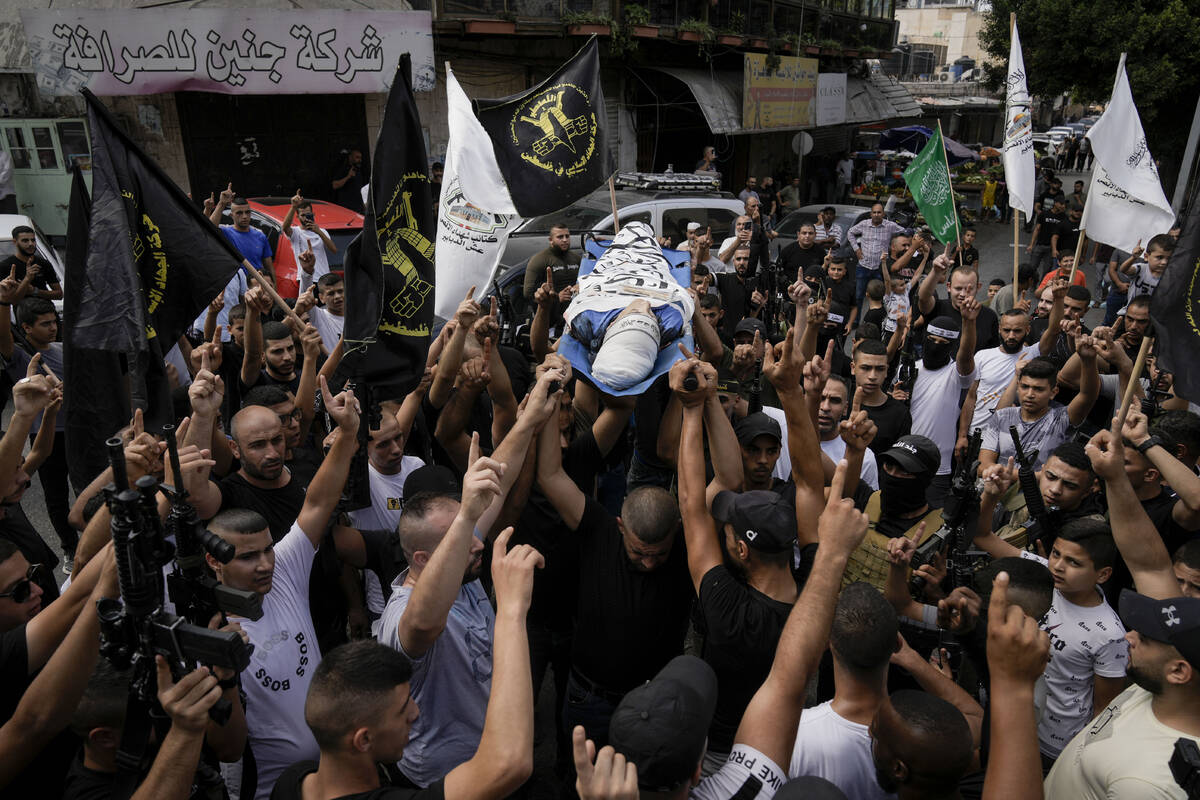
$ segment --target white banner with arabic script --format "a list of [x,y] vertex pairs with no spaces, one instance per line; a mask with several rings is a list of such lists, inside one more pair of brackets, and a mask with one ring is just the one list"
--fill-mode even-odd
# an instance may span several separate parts
[[20,10],[39,90],[45,95],[74,95],[84,86],[97,95],[151,94],[186,90],[244,94],[333,93],[380,93],[388,90],[401,55],[407,51],[412,57],[414,91],[432,91],[435,83],[431,13],[426,11],[256,10]]

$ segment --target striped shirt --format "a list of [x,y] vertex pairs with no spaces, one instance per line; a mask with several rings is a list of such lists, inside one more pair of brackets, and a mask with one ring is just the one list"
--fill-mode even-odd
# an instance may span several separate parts
[[879,225],[873,224],[870,218],[859,222],[850,228],[847,234],[847,241],[857,250],[861,250],[862,256],[859,263],[859,268],[874,271],[879,270],[882,256],[887,249],[892,237],[898,233],[902,233],[905,229],[893,221],[884,219]]

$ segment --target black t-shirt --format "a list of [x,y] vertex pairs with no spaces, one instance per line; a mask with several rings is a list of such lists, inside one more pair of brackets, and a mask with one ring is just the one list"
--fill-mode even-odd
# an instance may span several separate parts
[[885,394],[885,401],[881,405],[875,406],[863,404],[863,408],[877,427],[876,435],[870,444],[870,448],[877,456],[890,448],[897,439],[911,432],[911,414],[908,406],[892,397]]
[[0,634],[0,721],[6,721],[12,717],[31,679],[29,673],[28,649],[25,624]]
[[667,374],[658,379],[644,392],[637,397],[633,419],[636,447],[636,456],[641,462],[654,468],[675,471],[657,457],[657,445],[660,421],[671,396]]
[[1077,245],[1081,232],[1081,223],[1072,222],[1069,217],[1064,217],[1056,227],[1055,232],[1058,236],[1058,243],[1057,248],[1060,255],[1069,253],[1073,255]]
[[735,733],[748,704],[770,671],[779,638],[792,606],[771,598],[735,578],[723,564],[709,570],[702,579],[698,602],[705,633],[701,656],[716,672],[718,684],[717,702],[709,732],[709,748],[716,752],[727,752],[732,749]]
[[887,310],[882,306],[878,308],[868,308],[864,314],[860,321],[860,325],[873,324],[880,328],[881,333],[884,321],[887,316]]
[[[407,788],[385,785],[373,790],[342,796],[334,800],[445,800],[444,779],[440,779],[424,789]],[[270,796],[270,800],[301,800],[303,796],[301,784],[305,777],[317,771],[318,763],[313,761],[301,761],[290,766],[281,773]],[[387,778],[382,773],[379,780],[382,784]]]
[[818,265],[810,268],[805,274],[805,278],[820,278],[823,282],[826,290],[832,298],[832,302],[843,305],[848,309],[856,308],[856,285],[854,280],[845,275],[840,281],[834,281],[826,275],[824,269]]
[[379,579],[383,597],[385,602],[390,598],[393,582],[408,565],[399,545],[398,534],[395,530],[361,530],[361,534],[366,552],[366,567],[375,573]]
[[[32,261],[40,267],[37,276],[32,279],[31,285],[38,290],[51,290],[51,283],[58,283],[58,278],[49,262],[40,256],[35,254]],[[27,270],[25,262],[13,254],[0,263],[0,268],[3,272],[5,278],[15,266],[15,278],[19,281],[23,281]]]
[[[987,307],[981,307],[976,322],[976,341],[975,352],[999,346],[998,318],[995,312]],[[922,314],[925,324],[940,316],[947,316],[959,323],[960,330],[963,322],[961,314],[951,303],[949,299],[938,298],[930,314]]]
[[928,511],[923,514],[909,518],[892,518],[881,515],[874,528],[875,531],[889,538],[896,538],[904,535],[932,512]]
[[683,533],[677,533],[668,560],[652,572],[639,571],[629,560],[617,522],[595,499],[588,497],[576,534],[580,543],[580,568],[578,586],[578,616],[572,651],[572,666],[587,678],[612,691],[627,691],[652,678],[672,658],[681,653],[694,593],[688,570]]
[[117,773],[106,773],[93,770],[83,765],[82,750],[71,764],[66,776],[62,800],[112,800]]
[[298,362],[294,369],[294,373],[292,378],[285,380],[278,379],[271,376],[265,368],[261,370],[258,377],[253,384],[248,385],[244,383],[239,384],[243,395],[256,386],[264,385],[269,386],[278,386],[297,395],[300,381],[301,368]]
[[[544,568],[535,571],[529,617],[557,631],[570,631],[575,618],[577,586],[579,571],[579,539],[569,531],[552,504],[537,488],[533,486],[515,529],[513,542],[533,545],[545,559]],[[574,436],[562,456],[563,470],[586,495],[594,495],[596,478],[603,460],[590,427]]]
[[241,398],[244,392],[240,377],[241,368],[244,358],[244,349],[230,340],[222,343],[222,363],[218,372],[224,383],[225,393],[222,403],[222,416],[226,426],[241,407]]
[[724,308],[724,316],[721,323],[721,331],[727,339],[732,339],[738,322],[749,315],[751,308],[750,300],[754,289],[754,280],[747,278],[745,283],[739,280],[736,272],[717,274],[717,287],[722,299],[722,304]]
[[1040,226],[1037,238],[1034,244],[1038,246],[1050,246],[1051,242],[1051,237],[1057,232],[1059,224],[1066,217],[1048,210],[1040,212],[1037,216],[1036,223]]
[[234,508],[249,509],[259,512],[267,520],[273,541],[277,542],[285,536],[295,522],[303,506],[306,488],[294,475],[285,486],[278,488],[261,488],[253,486],[237,471],[223,478],[218,485],[222,497],[221,510]]
[[[355,175],[349,177],[340,189],[331,189],[333,203],[357,212],[363,212],[363,204],[361,190],[367,183],[369,179],[369,165],[366,158],[357,166]],[[349,161],[341,161],[331,170],[331,181],[347,178],[350,168]]]
[[965,266],[973,266],[977,264],[979,260],[979,252],[977,248],[973,246],[963,247],[958,253],[958,260]]
[[780,253],[778,263],[783,265],[789,277],[806,273],[810,267],[819,266],[823,263],[826,252],[825,248],[814,245],[807,249],[801,248],[797,241],[784,246]]
[[1172,556],[1181,545],[1200,535],[1200,532],[1186,530],[1173,519],[1173,508],[1181,500],[1163,488],[1156,497],[1142,502],[1142,506],[1162,538],[1168,552]]

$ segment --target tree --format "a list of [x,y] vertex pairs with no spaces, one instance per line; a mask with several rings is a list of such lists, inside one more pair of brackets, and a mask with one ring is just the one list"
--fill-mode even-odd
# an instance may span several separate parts
[[1200,27],[1194,23],[1200,12],[1200,0],[993,0],[992,10],[986,14],[979,38],[984,51],[997,63],[988,71],[988,81],[992,88],[1002,87],[1010,46],[1009,14],[1016,11],[1030,91],[1033,96],[1051,97],[1069,92],[1079,102],[1108,102],[1121,51],[1127,53],[1126,65],[1132,90],[1153,156],[1162,162],[1162,177],[1169,192],[1182,155],[1200,85]]

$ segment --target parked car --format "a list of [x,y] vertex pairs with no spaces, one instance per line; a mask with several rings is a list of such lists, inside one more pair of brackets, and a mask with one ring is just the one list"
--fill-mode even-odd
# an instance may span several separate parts
[[834,223],[842,227],[842,237],[838,244],[839,248],[845,244],[845,233],[857,222],[869,217],[871,206],[838,204],[814,204],[802,207],[789,213],[776,224],[775,229],[779,235],[770,243],[771,259],[776,260],[783,247],[795,241],[798,230],[804,224],[815,224],[822,209],[830,205],[835,209],[837,215]]
[[[37,254],[51,264],[57,277],[55,280],[61,285],[65,286],[65,265],[57,252],[49,243],[49,239],[30,217],[23,215],[0,215],[0,260],[6,259],[16,253],[16,245],[11,233],[14,228],[21,226],[27,226],[34,229],[37,243]],[[63,302],[61,299],[53,301],[57,311],[61,313]]]
[[[622,226],[633,221],[647,222],[658,236],[668,238],[673,246],[684,240],[688,223],[695,222],[710,229],[716,245],[731,234],[735,218],[744,213],[744,203],[732,194],[719,190],[719,181],[690,174],[619,173],[615,180],[619,222]],[[527,220],[511,234],[501,259],[501,266],[497,280],[506,306],[519,323],[532,315],[532,309],[523,296],[523,279],[526,265],[532,256],[546,248],[551,226],[566,225],[574,238],[573,247],[582,248],[583,239],[588,235],[603,236],[613,234],[612,203],[608,187],[595,191],[563,210]],[[493,285],[487,288],[485,297],[496,293]]]
[[[687,224],[694,221],[711,228],[714,241],[718,242],[730,235],[734,219],[744,212],[744,204],[731,193],[719,191],[719,181],[689,174],[620,173],[616,178],[616,197],[620,224],[636,221],[648,222],[657,235],[668,237],[673,245],[685,239]],[[566,225],[574,236],[588,232],[613,233],[612,205],[608,189],[604,186],[563,210],[527,220],[511,234],[500,261],[506,267],[524,264],[531,256],[546,248],[551,227],[558,224]]]
[[[273,253],[277,289],[281,296],[287,298],[297,298],[299,282],[298,266],[288,238],[282,234],[282,222],[290,207],[290,198],[282,197],[248,197],[252,218],[251,225],[261,230],[266,234]],[[360,232],[365,221],[362,214],[326,201],[311,200],[316,224],[326,230],[337,249],[337,253],[327,253],[331,270],[340,272],[346,248]],[[227,209],[223,214],[223,224],[232,224],[230,213]]]
[[1072,128],[1065,126],[1055,126],[1046,131],[1052,141],[1057,144],[1060,143],[1068,137],[1076,135],[1076,131]]

